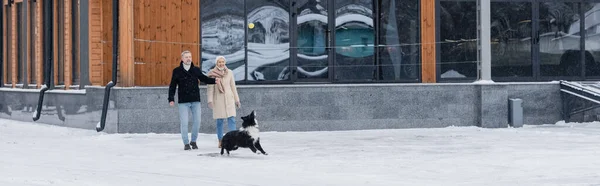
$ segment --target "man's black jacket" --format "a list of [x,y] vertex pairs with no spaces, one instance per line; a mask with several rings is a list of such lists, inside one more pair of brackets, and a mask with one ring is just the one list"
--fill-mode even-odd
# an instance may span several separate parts
[[200,96],[199,89],[198,80],[207,84],[215,84],[215,79],[207,77],[201,72],[200,68],[194,66],[193,62],[188,72],[183,68],[183,62],[180,62],[180,66],[173,69],[172,76],[169,88],[168,102],[174,101],[174,96],[177,86],[178,88],[178,103],[196,102],[200,102]]

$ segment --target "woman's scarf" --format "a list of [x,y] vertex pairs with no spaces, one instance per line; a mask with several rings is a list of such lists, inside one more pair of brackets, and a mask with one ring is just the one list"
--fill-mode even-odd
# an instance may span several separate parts
[[221,81],[215,85],[218,87],[220,93],[224,93],[224,86],[222,82],[224,76],[227,75],[228,70],[226,66],[224,68],[220,69],[217,67],[214,68],[209,71],[208,74],[209,77],[217,78],[221,78]]

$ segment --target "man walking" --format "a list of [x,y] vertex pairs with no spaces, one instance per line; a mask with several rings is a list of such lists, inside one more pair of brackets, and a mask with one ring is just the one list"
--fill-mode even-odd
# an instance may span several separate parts
[[[200,121],[200,95],[199,91],[198,80],[207,84],[214,84],[220,81],[219,79],[210,78],[204,75],[199,68],[194,66],[192,59],[191,52],[187,50],[181,53],[181,59],[180,66],[173,69],[169,90],[168,100],[171,107],[174,106],[174,95],[177,87],[178,97],[178,107],[179,113],[181,134],[184,145],[184,150],[196,149],[198,148],[196,142],[198,136]],[[192,120],[191,143],[188,137],[188,115],[190,111],[192,114]]]

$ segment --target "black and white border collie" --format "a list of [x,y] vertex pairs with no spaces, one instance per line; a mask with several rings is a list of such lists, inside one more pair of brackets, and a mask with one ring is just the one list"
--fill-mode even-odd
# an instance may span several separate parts
[[251,151],[258,154],[257,149],[264,155],[268,155],[263,149],[260,144],[259,139],[259,133],[258,124],[256,118],[256,112],[252,111],[249,115],[241,117],[243,121],[242,126],[239,130],[229,131],[223,136],[220,154],[223,155],[225,150],[229,156],[231,150],[232,151],[236,150],[240,147],[245,148],[250,148]]

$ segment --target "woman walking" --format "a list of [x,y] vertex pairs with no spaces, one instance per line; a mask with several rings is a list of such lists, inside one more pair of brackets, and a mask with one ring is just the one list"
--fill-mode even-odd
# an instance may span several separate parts
[[226,62],[225,57],[219,55],[216,59],[216,66],[208,72],[208,77],[220,78],[221,82],[208,85],[207,97],[208,99],[208,105],[213,111],[213,118],[216,119],[216,132],[218,140],[219,140],[218,147],[221,148],[221,142],[223,135],[223,123],[226,118],[229,131],[236,130],[236,125],[235,121],[236,113],[236,106],[237,108],[241,107],[233,74],[234,73],[225,66]]

